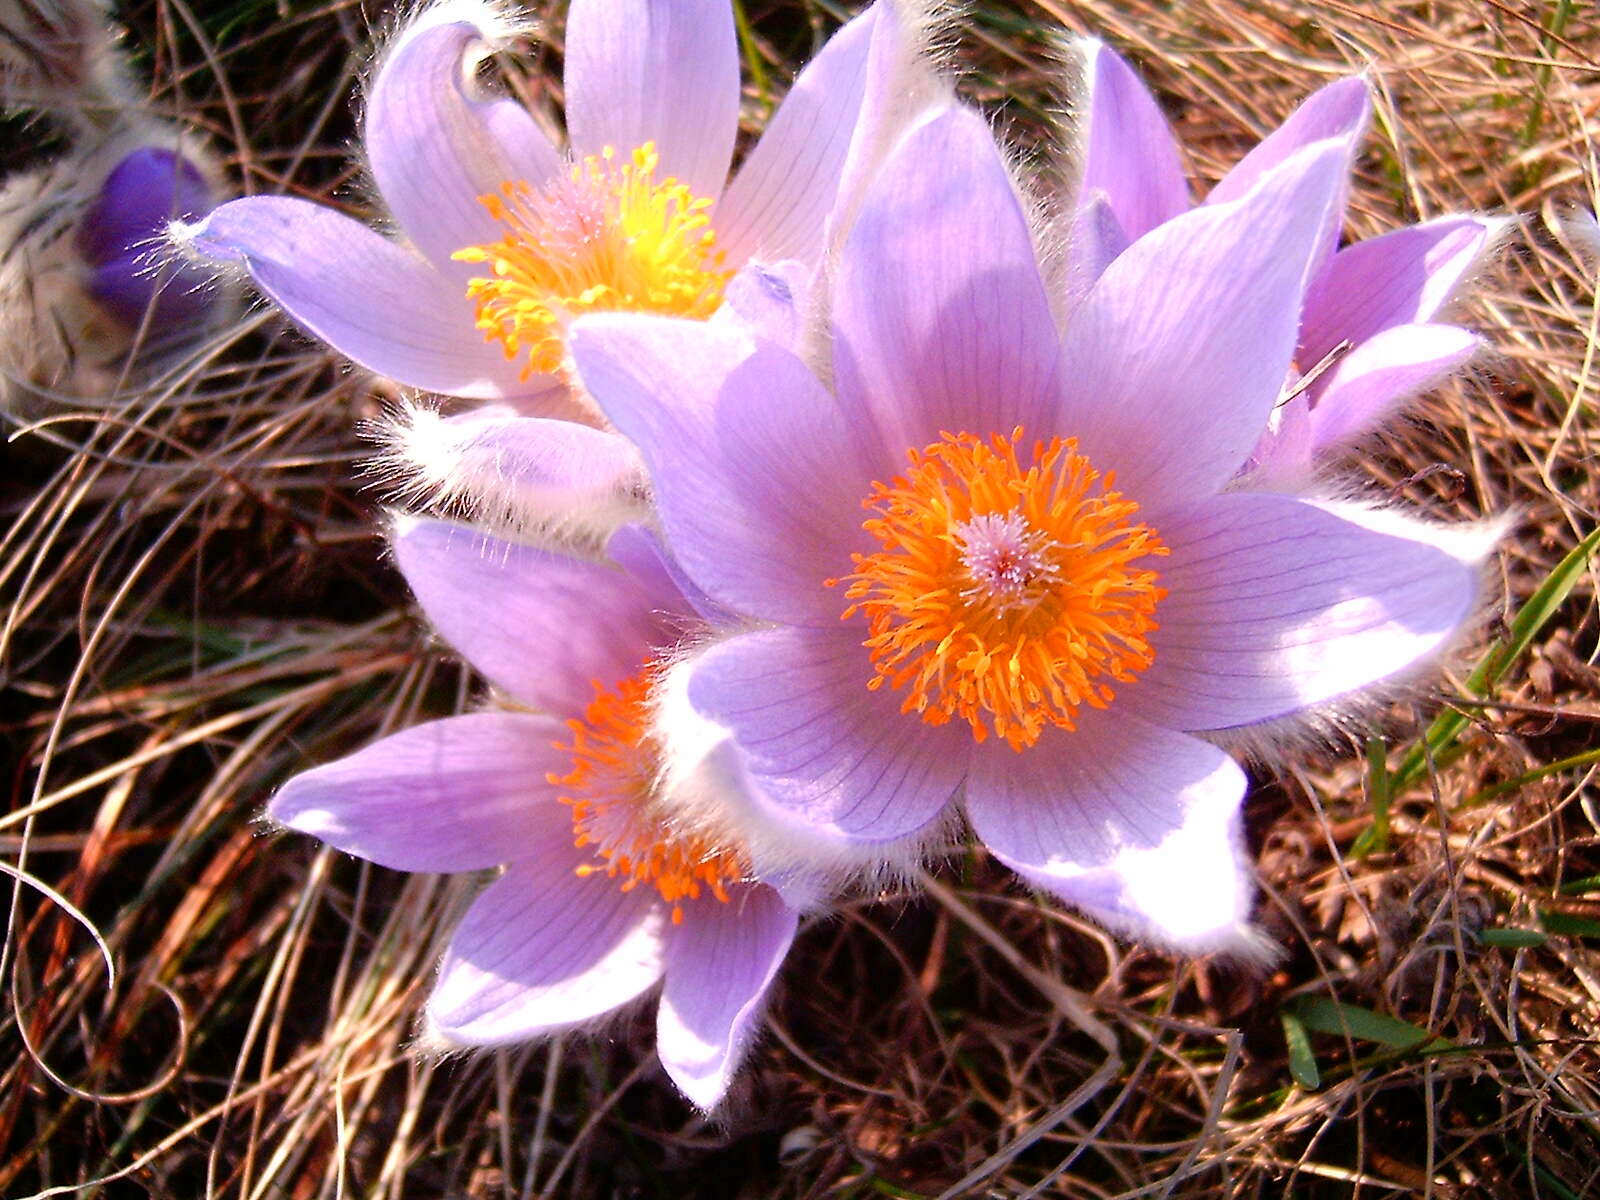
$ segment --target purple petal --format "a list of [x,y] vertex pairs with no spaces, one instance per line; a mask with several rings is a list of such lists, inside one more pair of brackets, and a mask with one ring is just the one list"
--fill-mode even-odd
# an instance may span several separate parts
[[1122,228],[1105,193],[1098,193],[1091,198],[1081,202],[1072,219],[1065,256],[1063,305],[1068,322],[1109,266],[1130,245],[1130,239]]
[[1353,151],[1372,116],[1368,82],[1364,76],[1352,76],[1324,86],[1301,103],[1280,126],[1259,143],[1214,186],[1205,203],[1225,203],[1242,198],[1267,174],[1308,146],[1330,139],[1341,139]]
[[1073,148],[1079,168],[1079,206],[1098,193],[1104,195],[1121,228],[1133,240],[1190,208],[1190,194],[1176,142],[1156,101],[1127,63],[1097,39],[1081,39],[1075,47],[1083,59],[1081,93],[1075,100]]
[[758,885],[734,890],[728,903],[705,898],[686,906],[683,924],[668,929],[666,943],[667,970],[658,1016],[657,1051],[673,1083],[699,1108],[710,1111],[719,1103],[745,1054],[771,986],[796,934],[797,914],[772,889]]
[[565,77],[568,131],[575,156],[587,156],[610,146],[624,154],[653,140],[660,158],[658,178],[675,177],[703,197],[717,199],[726,184],[737,129],[740,94],[739,61],[732,10],[728,0],[573,0],[568,16]]
[[428,409],[413,409],[391,428],[388,461],[400,474],[400,497],[460,509],[498,528],[554,528],[563,532],[607,533],[623,521],[641,519],[647,508],[647,483],[643,463],[633,445],[617,434],[568,421],[520,416],[502,406],[489,406],[448,418]]
[[662,976],[664,911],[655,890],[646,887],[623,893],[617,882],[602,875],[579,878],[575,866],[590,859],[568,845],[566,854],[517,863],[476,899],[452,937],[427,1007],[429,1032],[450,1045],[492,1046],[520,1041],[585,1023],[610,1012],[648,991]]
[[493,32],[466,21],[443,21],[462,6],[438,6],[405,30],[388,50],[373,80],[362,140],[382,198],[412,243],[453,281],[473,273],[473,268],[450,262],[451,254],[468,246],[497,241],[505,232],[479,201],[483,195],[497,193],[505,182],[521,180],[537,187],[562,167],[562,158],[530,114],[511,98],[482,95],[474,76],[477,65],[488,55]]
[[1357,344],[1392,326],[1429,322],[1450,299],[1465,276],[1476,266],[1505,223],[1477,216],[1452,216],[1399,230],[1342,248],[1307,292],[1298,360],[1305,367],[1317,363],[1343,339]]
[[1157,527],[1172,553],[1157,569],[1168,594],[1155,611],[1161,628],[1149,638],[1156,660],[1133,684],[1123,685],[1113,707],[1179,730],[1216,730],[1267,721],[1327,701],[1404,671],[1443,647],[1471,612],[1479,591],[1477,567],[1441,546],[1432,528],[1384,513],[1386,532],[1379,532],[1309,503],[1273,493],[1236,493],[1216,497],[1187,514],[1175,515]]
[[393,541],[395,559],[428,618],[443,638],[490,681],[530,707],[564,717],[582,713],[594,696],[594,681],[609,687],[638,673],[648,659],[677,640],[682,616],[662,609],[663,597],[649,591],[639,579],[615,567],[571,558],[511,543],[438,521],[402,522]]
[[689,575],[718,602],[764,618],[834,624],[844,604],[822,582],[850,571],[850,552],[861,539],[862,508],[875,473],[858,417],[854,424],[799,359],[779,347],[714,324],[629,315],[603,315],[575,322],[569,346],[585,385],[617,428],[640,447],[650,470],[668,543]]
[[1407,399],[1432,387],[1460,367],[1484,344],[1481,338],[1462,328],[1437,324],[1392,326],[1361,343],[1320,382],[1310,417],[1314,453],[1349,442],[1376,428]]
[[1191,953],[1248,948],[1247,920],[1253,891],[1250,869],[1240,834],[1239,810],[1246,787],[1245,775],[1223,751],[1191,737],[1158,728],[1114,711],[1088,713],[1073,734],[1051,731],[1032,748],[1016,754],[1000,743],[977,757],[967,789],[967,811],[975,833],[1001,861],[1027,879],[1118,932]]
[[639,579],[644,589],[664,597],[676,594],[682,597],[682,603],[673,608],[691,609],[709,624],[723,626],[736,623],[740,618],[703,592],[687,575],[654,529],[642,524],[627,524],[616,529],[606,543],[606,557]]
[[553,804],[545,774],[570,769],[569,754],[555,750],[552,743],[567,736],[564,725],[549,718],[507,713],[483,713],[434,721],[385,738],[347,757],[295,776],[272,799],[265,814],[272,820],[318,838],[346,852],[390,868],[426,873],[479,870],[570,845],[573,834],[566,808]]
[[209,185],[195,164],[172,151],[145,145],[121,158],[107,176],[93,205],[81,220],[77,232],[78,253],[90,266],[100,266],[126,258],[130,253],[148,249],[161,238],[172,220],[194,221],[215,206]]
[[942,431],[1007,434],[1018,423],[1035,432],[1045,427],[1058,387],[1055,369],[1058,336],[1040,276],[1027,222],[988,124],[974,112],[954,107],[906,136],[873,186],[843,251],[835,293],[835,366],[841,403],[868,412],[898,454],[937,441]]
[[756,337],[764,338],[790,350],[797,350],[801,316],[810,286],[810,272],[798,261],[787,260],[774,263],[747,262],[725,288],[723,305],[711,319],[720,322],[733,321]]
[[868,56],[880,10],[874,6],[839,30],[802,71],[730,184],[715,213],[718,243],[735,263],[757,256],[767,260],[791,258],[814,264],[821,254],[825,220],[834,203],[867,86]]
[[415,254],[392,243],[365,226],[330,209],[287,197],[251,197],[223,204],[197,225],[185,227],[178,236],[185,247],[216,261],[241,265],[259,288],[301,327],[371,371],[423,390],[484,400],[537,392],[550,386],[544,376],[522,382],[517,365],[506,360],[500,349],[484,343],[463,290]]
[[797,841],[812,842],[823,852],[857,843],[890,843],[926,832],[944,813],[966,769],[973,739],[965,724],[928,725],[915,715],[900,712],[903,695],[890,688],[867,689],[874,672],[868,654],[852,631],[781,628],[740,635],[712,647],[696,662],[689,683],[689,700],[705,717],[730,729],[756,786],[775,807]]
[[1263,432],[1292,360],[1305,279],[1327,211],[1335,201],[1345,172],[1344,145],[1329,141],[1311,149],[1271,173],[1242,201],[1197,209],[1173,219],[1138,241],[1113,262],[1074,316],[1066,335],[1062,359],[1065,401],[1055,429],[1079,439],[1080,448],[1101,471],[1115,470],[1118,489],[1147,508],[1158,508],[1175,499],[1214,492],[1239,469]]

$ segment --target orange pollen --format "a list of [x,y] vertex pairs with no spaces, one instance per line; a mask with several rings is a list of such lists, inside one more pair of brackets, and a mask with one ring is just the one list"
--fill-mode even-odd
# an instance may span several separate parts
[[578,866],[577,873],[584,877],[600,875],[619,881],[625,893],[642,884],[652,885],[672,908],[672,923],[682,923],[684,899],[698,899],[704,891],[724,903],[730,899],[726,886],[748,875],[740,855],[668,828],[652,804],[657,763],[656,747],[648,731],[649,699],[654,674],[649,668],[610,690],[595,682],[596,695],[582,718],[568,721],[573,740],[555,746],[572,754],[572,769],[565,776],[552,772],[547,781],[566,790],[558,799],[570,807],[576,847],[592,846],[596,861]]
[[863,524],[882,549],[853,556],[854,572],[826,585],[845,585],[845,619],[864,614],[869,635],[864,642],[876,672],[866,685],[906,691],[902,710],[937,726],[960,716],[981,743],[991,730],[1018,751],[1035,743],[1047,725],[1072,730],[1081,707],[1104,708],[1115,698],[1111,682],[1129,682],[1155,659],[1146,636],[1157,627],[1153,614],[1164,594],[1155,571],[1139,562],[1169,553],[1150,526],[1133,521],[1139,506],[1113,490],[1114,474],[1096,471],[1070,438],[1035,443],[1028,461],[1019,460],[1020,426],[1007,437],[944,433],[936,444],[909,451],[910,469],[890,484],[875,483],[863,506],[874,514]]
[[711,200],[694,194],[674,178],[656,181],[658,154],[649,141],[621,160],[611,146],[570,166],[566,176],[538,191],[521,181],[505,182],[499,193],[481,196],[481,202],[508,231],[500,241],[459,250],[454,259],[487,265],[490,274],[470,279],[467,291],[486,341],[501,343],[508,361],[525,355],[522,377],[559,371],[565,362],[564,333],[569,322],[582,314],[604,311],[646,312],[700,319],[713,314],[734,271],[726,269],[710,221]]

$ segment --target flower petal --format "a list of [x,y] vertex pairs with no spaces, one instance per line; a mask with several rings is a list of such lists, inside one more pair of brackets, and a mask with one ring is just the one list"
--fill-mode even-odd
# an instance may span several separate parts
[[667,971],[658,1014],[657,1051],[673,1083],[699,1108],[709,1111],[718,1105],[747,1050],[771,986],[796,934],[798,915],[772,889],[760,885],[735,889],[726,904],[706,897],[685,907],[685,921],[666,932]]
[[1112,706],[1178,730],[1217,730],[1267,721],[1327,701],[1402,672],[1444,646],[1471,612],[1479,590],[1478,568],[1431,527],[1384,512],[1384,530],[1369,528],[1313,504],[1273,493],[1234,493],[1216,497],[1186,514],[1175,514],[1157,527],[1172,555],[1156,567],[1168,594],[1155,611],[1161,627],[1149,637],[1156,659],[1132,684],[1123,684]]
[[1051,732],[1020,755],[1000,743],[977,757],[967,789],[967,812],[976,835],[1011,869],[1115,931],[1189,953],[1252,949],[1247,924],[1254,886],[1240,831],[1239,810],[1247,786],[1243,771],[1217,747],[1114,712],[1088,712],[1076,732]]
[[639,579],[615,567],[576,559],[508,542],[443,522],[407,519],[398,524],[392,545],[397,562],[428,618],[444,639],[490,681],[526,705],[564,717],[580,714],[594,697],[593,681],[610,686],[636,674],[651,655],[677,641],[682,609],[662,610],[673,598],[653,594]]
[[663,929],[665,913],[653,888],[625,892],[604,874],[580,879],[574,869],[587,858],[568,844],[565,855],[515,863],[475,901],[453,935],[426,1010],[430,1035],[452,1046],[490,1046],[516,1042],[579,1025],[609,1013],[646,992],[661,978],[664,967]]
[[717,322],[735,322],[754,336],[764,338],[790,350],[797,350],[801,318],[811,282],[808,270],[794,259],[771,263],[750,262],[738,271],[725,290],[723,305],[710,319]]
[[499,349],[486,345],[475,328],[464,291],[419,257],[337,211],[288,197],[249,197],[221,205],[200,222],[178,228],[173,236],[185,249],[215,261],[243,266],[257,286],[302,328],[369,370],[425,391],[482,399],[536,392],[550,386],[542,376],[524,383],[515,364],[507,362]]
[[1082,450],[1100,471],[1115,470],[1119,490],[1150,509],[1174,499],[1214,492],[1240,468],[1265,428],[1293,357],[1303,288],[1325,215],[1338,196],[1346,166],[1343,143],[1325,141],[1270,173],[1244,200],[1204,207],[1174,218],[1132,245],[1112,263],[1075,314],[1066,334],[1062,358],[1064,400],[1055,428],[1078,439]]
[[1310,417],[1314,453],[1351,441],[1377,427],[1406,400],[1431,387],[1460,367],[1484,344],[1483,339],[1465,329],[1438,324],[1392,326],[1361,343],[1320,382]]
[[1429,322],[1448,302],[1464,278],[1480,261],[1507,223],[1479,216],[1451,216],[1409,227],[1345,247],[1334,256],[1327,270],[1313,282],[1306,296],[1298,359],[1306,367],[1317,363],[1343,339],[1357,344],[1395,325]]
[[797,77],[760,138],[742,164],[716,209],[715,221],[719,245],[735,263],[757,256],[765,260],[795,259],[814,264],[821,255],[825,220],[833,205],[866,90],[869,51],[880,10],[873,6],[839,30]]
[[1086,200],[1082,200],[1072,218],[1062,274],[1063,292],[1061,299],[1065,322],[1070,325],[1071,318],[1109,266],[1131,243],[1121,226],[1105,193],[1101,192]]
[[572,833],[566,811],[550,801],[546,772],[568,769],[570,756],[552,746],[568,732],[560,722],[549,718],[507,713],[480,713],[429,722],[381,740],[349,756],[295,776],[274,796],[265,813],[271,820],[316,837],[344,851],[386,867],[417,872],[453,872],[485,869],[571,843]]
[[891,688],[868,689],[874,670],[854,631],[781,628],[740,635],[713,646],[696,661],[688,684],[690,702],[707,718],[731,729],[753,783],[787,821],[797,845],[808,845],[820,856],[865,843],[868,850],[927,832],[945,811],[965,771],[973,739],[964,724],[932,726],[901,710],[902,696]]
[[701,197],[718,198],[726,184],[737,128],[740,93],[739,62],[732,8],[727,0],[573,0],[568,16],[565,77],[568,131],[575,156],[587,156],[610,146],[624,154],[652,140],[661,160],[658,178],[675,177]]
[[989,126],[976,112],[953,107],[905,137],[873,186],[843,250],[834,297],[835,367],[839,398],[847,410],[864,409],[898,453],[937,441],[942,431],[1006,434],[1019,423],[1032,432],[1042,429],[1055,403],[1057,336],[1026,220]]
[[492,529],[530,536],[536,533],[602,539],[623,522],[644,518],[648,509],[647,484],[643,463],[633,445],[617,434],[568,421],[521,416],[504,406],[492,405],[448,418],[428,407],[410,407],[387,427],[388,449],[381,464],[395,475],[396,499],[457,511]]
[[[407,27],[388,49],[372,82],[362,142],[383,200],[413,244],[452,279],[473,273],[473,268],[449,261],[455,250],[498,240],[506,232],[479,201],[481,196],[498,192],[505,182],[521,180],[538,187],[560,168],[563,160],[533,117],[512,98],[481,95],[474,74],[497,40],[491,7],[456,3],[426,10],[422,19]],[[482,7],[484,24],[444,18]]]
[[1078,39],[1074,47],[1082,62],[1082,74],[1074,98],[1074,155],[1079,173],[1078,207],[1098,193],[1104,195],[1116,219],[1131,240],[1189,209],[1190,193],[1176,142],[1158,104],[1128,63],[1097,39]]
[[1372,109],[1367,78],[1358,75],[1336,81],[1321,88],[1300,104],[1281,125],[1259,143],[1216,184],[1206,198],[1208,204],[1229,202],[1243,197],[1268,173],[1308,146],[1330,139],[1342,139],[1352,152],[1370,120]]
[[773,343],[753,340],[737,328],[629,314],[584,317],[575,324],[569,345],[585,386],[622,434],[637,443],[648,464],[667,541],[689,575],[713,598],[735,609],[769,619],[835,624],[842,604],[822,581],[849,571],[850,553],[861,538],[862,503],[878,470],[859,414],[853,421],[797,357]]

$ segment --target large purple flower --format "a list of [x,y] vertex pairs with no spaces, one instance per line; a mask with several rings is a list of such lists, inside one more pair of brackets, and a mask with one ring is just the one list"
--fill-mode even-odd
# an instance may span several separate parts
[[394,539],[396,559],[427,615],[441,634],[512,701],[513,705],[423,724],[292,779],[271,801],[269,817],[381,865],[408,871],[455,872],[505,868],[474,902],[452,937],[426,1010],[430,1040],[448,1046],[496,1046],[592,1022],[660,985],[657,1048],[669,1076],[696,1105],[709,1110],[720,1101],[758,1023],[765,997],[796,932],[797,913],[774,888],[753,881],[741,852],[665,825],[658,792],[725,787],[725,774],[707,763],[663,781],[647,726],[659,657],[700,620],[635,527],[618,531],[612,550],[635,569],[544,553],[441,522],[407,522]]
[[[1337,245],[1345,204],[1342,190],[1315,247],[1290,374],[1292,394],[1272,415],[1270,427],[1247,467],[1264,480],[1303,477],[1317,460],[1372,431],[1403,404],[1463,365],[1483,344],[1475,334],[1436,319],[1510,223],[1477,215],[1449,215],[1341,248]],[[1156,102],[1126,62],[1097,40],[1081,39],[1075,46],[1080,74],[1075,82],[1072,158],[1079,182],[1068,273],[1079,296],[1131,242],[1193,207],[1177,143]],[[1342,138],[1353,152],[1371,116],[1367,80],[1352,76],[1317,91],[1214,186],[1202,203],[1226,203],[1243,195],[1268,172],[1308,145],[1327,138]]]
[[[974,832],[1016,872],[1114,927],[1190,950],[1244,946],[1251,885],[1238,825],[1245,775],[1215,742],[1340,699],[1419,664],[1452,637],[1474,606],[1487,534],[1446,532],[1396,514],[1230,487],[1260,436],[1300,344],[1302,300],[1345,186],[1346,139],[1316,141],[1285,157],[1239,196],[1165,219],[1110,262],[1058,332],[1024,212],[985,122],[956,108],[911,133],[884,167],[843,250],[833,290],[831,360],[823,371],[778,344],[730,328],[618,314],[577,324],[572,349],[587,388],[647,460],[666,537],[683,569],[713,600],[744,617],[743,629],[682,659],[666,692],[732,734],[753,786],[723,817],[763,862],[808,861],[844,868],[901,857],[942,825],[960,795]],[[678,712],[662,705],[661,736],[674,739]]]
[[566,414],[565,329],[573,315],[596,311],[644,311],[705,318],[718,307],[737,268],[752,259],[817,261],[836,197],[866,169],[886,128],[905,112],[900,86],[921,38],[914,4],[885,0],[839,31],[799,77],[737,174],[728,180],[741,107],[738,52],[730,0],[573,0],[566,24],[564,87],[567,145],[561,149],[546,131],[554,123],[504,95],[484,94],[476,68],[526,30],[487,0],[445,0],[426,9],[390,41],[371,80],[362,139],[373,179],[404,240],[399,242],[330,209],[289,197],[253,197],[233,202],[177,235],[196,254],[244,267],[257,286],[303,327],[369,369],[426,392],[507,403],[524,412]]

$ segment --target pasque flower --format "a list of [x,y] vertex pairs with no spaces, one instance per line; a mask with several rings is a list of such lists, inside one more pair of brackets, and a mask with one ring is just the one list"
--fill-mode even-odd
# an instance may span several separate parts
[[526,31],[498,3],[448,0],[425,9],[390,40],[371,79],[362,140],[376,188],[405,241],[397,241],[325,207],[288,197],[252,197],[224,206],[181,236],[197,253],[245,267],[256,285],[305,328],[370,369],[425,391],[512,404],[533,413],[559,405],[566,324],[579,313],[624,309],[705,319],[719,306],[733,273],[749,259],[816,261],[841,181],[857,168],[894,97],[883,94],[915,38],[908,18],[889,3],[875,6],[836,34],[799,77],[733,180],[728,179],[740,110],[739,58],[730,0],[573,0],[566,23],[564,87],[567,145],[552,141],[546,121],[508,96],[487,93],[475,78],[479,63]]
[[508,699],[487,710],[419,725],[291,779],[269,804],[268,817],[381,865],[407,871],[468,872],[505,868],[473,903],[453,935],[426,1009],[428,1040],[442,1047],[494,1046],[591,1023],[660,986],[656,1044],[667,1073],[694,1103],[709,1110],[721,1099],[751,1039],[771,984],[796,932],[797,912],[774,888],[754,880],[738,844],[704,838],[670,824],[664,791],[726,788],[728,776],[712,762],[683,764],[670,780],[663,778],[649,722],[658,671],[678,640],[703,622],[658,559],[650,537],[631,525],[612,536],[613,561],[579,560],[501,541],[449,523],[407,520],[394,537],[395,558],[434,627]]
[[1238,821],[1246,777],[1218,743],[1350,697],[1438,652],[1473,610],[1489,531],[1442,530],[1393,512],[1238,488],[1234,481],[1264,429],[1301,342],[1303,301],[1345,186],[1347,139],[1318,140],[1286,156],[1239,195],[1159,222],[1107,265],[1058,331],[1023,207],[986,124],[953,108],[911,132],[883,168],[843,249],[832,289],[830,359],[821,365],[740,329],[626,314],[585,318],[573,329],[573,356],[593,397],[646,458],[666,539],[687,575],[743,623],[673,664],[657,727],[664,746],[705,720],[730,733],[752,785],[732,807],[685,809],[685,821],[735,833],[760,864],[807,862],[841,870],[903,861],[948,820],[959,797],[974,833],[1017,873],[1115,928],[1188,950],[1246,947],[1251,884]]
[[[1483,344],[1475,334],[1438,318],[1510,224],[1507,220],[1470,214],[1448,215],[1340,248],[1345,194],[1342,190],[1315,247],[1285,401],[1275,408],[1270,427],[1247,467],[1264,480],[1302,477],[1322,459],[1368,434],[1405,404],[1466,362]],[[1193,207],[1178,144],[1156,101],[1127,63],[1096,39],[1082,39],[1074,44],[1075,78],[1070,93],[1074,115],[1069,156],[1078,183],[1068,268],[1070,293],[1081,296],[1129,243]],[[1267,172],[1312,142],[1339,137],[1355,151],[1370,119],[1369,85],[1364,77],[1349,77],[1320,88],[1208,191],[1202,204],[1224,203],[1242,197]]]

